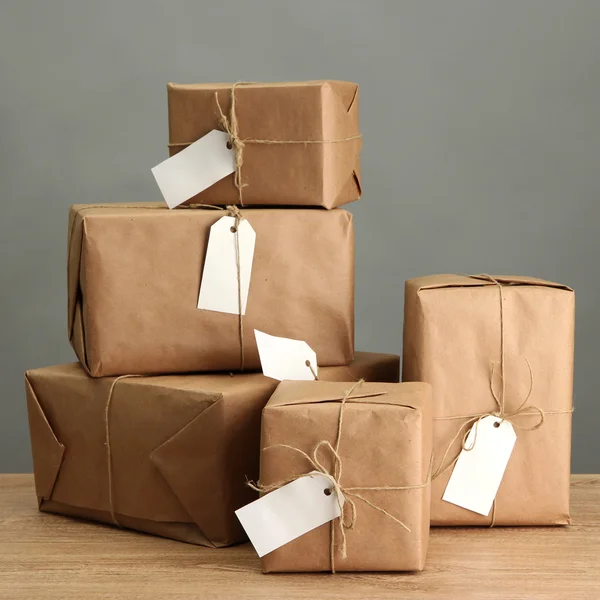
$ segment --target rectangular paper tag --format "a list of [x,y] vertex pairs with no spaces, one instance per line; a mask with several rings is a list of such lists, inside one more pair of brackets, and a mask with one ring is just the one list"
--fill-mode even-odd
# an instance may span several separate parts
[[152,169],[153,174],[169,208],[174,208],[192,197],[208,188],[225,177],[235,172],[235,158],[233,149],[228,148],[229,137],[227,133],[217,130],[213,130],[175,155],[167,159]]
[[[238,284],[237,254],[235,224],[236,218],[229,216],[224,216],[211,226],[201,283],[197,308],[202,309],[234,314],[240,314]],[[256,233],[246,219],[242,219],[239,223],[238,232],[241,296],[242,303],[241,314],[245,315],[249,289],[256,237]]]
[[457,461],[443,496],[443,500],[485,516],[489,515],[491,509],[517,438],[512,423],[493,416],[488,416],[483,418],[472,427],[466,439],[465,446],[468,450],[462,450]]
[[[323,475],[315,471],[288,484],[235,511],[237,516],[259,556],[263,556],[316,528],[340,516],[341,512],[336,493],[332,491],[331,481]],[[343,497],[340,503],[343,507]]]
[[255,330],[255,335],[263,374],[280,381],[287,380],[315,380],[312,370],[318,375],[317,358],[315,353],[306,342],[287,338],[277,337]]

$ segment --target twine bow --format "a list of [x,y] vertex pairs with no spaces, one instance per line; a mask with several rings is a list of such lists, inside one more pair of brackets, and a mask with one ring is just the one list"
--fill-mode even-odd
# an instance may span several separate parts
[[[455,465],[461,452],[448,464],[444,465],[450,451],[456,441],[462,435],[461,451],[470,451],[474,449],[477,439],[478,423],[483,419],[490,416],[500,419],[497,426],[503,421],[508,421],[517,429],[528,431],[533,431],[538,429],[544,424],[546,412],[541,408],[535,405],[527,405],[533,391],[533,373],[528,358],[524,357],[529,370],[530,383],[528,391],[523,401],[515,411],[506,411],[502,400],[503,396],[498,396],[494,389],[493,382],[495,370],[494,364],[490,378],[490,390],[497,407],[494,411],[483,412],[473,415],[464,415],[445,417],[437,417],[433,420],[460,420],[467,419],[450,442],[439,464],[432,476],[433,480],[445,473]],[[518,423],[516,419],[520,416],[530,416],[538,414],[540,419],[530,427]],[[470,431],[474,428],[473,442],[469,446],[467,442]],[[547,411],[554,415],[557,411]]]
[[[236,108],[236,89],[241,86],[253,85],[257,82],[247,82],[241,81],[233,84],[230,93],[230,106],[229,117],[225,114],[219,101],[218,92],[214,93],[215,102],[219,113],[219,124],[229,137],[228,147],[234,151],[235,168],[234,183],[238,193],[238,201],[240,206],[244,206],[242,190],[249,185],[242,182],[242,168],[244,161],[244,152],[246,144],[277,145],[287,145],[300,144],[304,145],[340,143],[363,138],[361,134],[336,139],[316,140],[312,139],[308,140],[259,139],[255,138],[240,138],[239,133],[239,126]],[[185,147],[192,144],[187,142],[181,143],[170,143],[168,147]]]
[[[430,482],[430,475],[425,483],[411,486],[373,486],[349,487],[343,486],[341,482],[343,465],[339,450],[342,431],[345,405],[350,398],[369,398],[383,395],[387,392],[378,392],[352,396],[355,389],[364,383],[364,379],[360,379],[347,390],[341,400],[338,421],[335,446],[327,440],[320,440],[314,447],[311,455],[294,446],[283,444],[276,444],[265,447],[263,451],[279,448],[293,451],[304,457],[314,470],[271,484],[265,484],[248,482],[248,486],[260,493],[267,493],[280,488],[300,478],[312,476],[314,471],[319,472],[331,482],[329,493],[335,494],[340,510],[341,516],[330,524],[331,535],[330,552],[331,573],[335,573],[335,525],[337,521],[341,541],[339,547],[342,558],[347,558],[347,538],[346,531],[354,528],[357,520],[357,513],[356,500],[360,501],[386,516],[407,531],[411,531],[409,527],[402,521],[383,508],[364,497],[360,492],[371,491],[391,491],[417,489],[425,488]],[[327,450],[332,459],[334,469],[330,469],[319,459],[319,453],[323,450]],[[349,516],[345,507],[349,506]]]

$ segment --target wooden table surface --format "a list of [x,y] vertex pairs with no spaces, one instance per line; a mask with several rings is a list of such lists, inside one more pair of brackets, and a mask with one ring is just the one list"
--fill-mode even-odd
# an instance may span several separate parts
[[187,599],[335,599],[378,599],[383,598],[464,600],[483,599],[600,600],[600,475],[574,475],[572,479],[572,526],[565,528],[432,529],[427,569],[417,574],[342,574],[262,575],[257,557],[249,545],[216,550],[199,547],[106,526],[37,512],[32,475],[0,475],[0,596],[1,600]]

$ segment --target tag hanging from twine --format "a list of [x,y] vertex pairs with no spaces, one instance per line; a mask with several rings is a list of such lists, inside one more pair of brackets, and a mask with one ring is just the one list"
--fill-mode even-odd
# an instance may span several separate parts
[[[276,483],[266,485],[259,483],[247,482],[247,485],[257,492],[266,493],[276,490],[300,478],[310,476],[313,471],[318,471],[330,480],[332,486],[330,492],[335,493],[340,508],[341,516],[330,523],[330,564],[331,572],[335,574],[335,552],[336,548],[335,535],[337,521],[341,541],[339,546],[342,558],[347,558],[347,541],[346,530],[353,529],[357,519],[357,512],[356,501],[362,502],[379,512],[383,514],[405,530],[410,532],[410,528],[402,521],[383,508],[364,497],[361,492],[378,491],[399,491],[425,488],[431,481],[431,472],[425,483],[411,486],[390,486],[346,487],[341,484],[342,470],[343,465],[339,450],[343,429],[344,409],[348,400],[352,398],[365,398],[382,396],[387,392],[378,392],[352,396],[354,391],[364,383],[365,379],[360,379],[349,388],[341,399],[337,428],[335,446],[328,440],[321,440],[314,447],[311,455],[294,446],[283,444],[277,444],[263,448],[263,452],[274,449],[285,449],[298,453],[308,461],[312,468],[307,472]],[[326,450],[333,460],[333,473],[320,461],[319,454],[322,450]],[[346,515],[345,506],[349,506],[350,514]]]
[[227,211],[235,220],[232,232],[234,232],[236,264],[237,290],[238,294],[238,330],[240,349],[240,371],[243,372],[245,364],[244,329],[242,302],[241,262],[240,261],[239,229],[240,223],[245,217],[237,206],[233,205],[229,205],[225,207],[206,204],[189,204],[187,205],[181,205],[176,209],[212,209],[216,210]]

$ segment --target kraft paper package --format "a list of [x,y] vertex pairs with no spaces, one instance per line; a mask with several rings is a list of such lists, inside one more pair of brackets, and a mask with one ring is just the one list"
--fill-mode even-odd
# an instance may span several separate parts
[[[261,411],[279,382],[259,374],[226,374],[174,375],[158,377],[91,378],[78,363],[28,371],[25,375],[36,490],[40,510],[103,522],[196,544],[220,547],[243,541],[245,537],[233,511],[258,496],[246,484],[246,480],[258,478]],[[399,356],[357,352],[355,360],[349,366],[319,368],[319,378],[335,381],[359,378],[397,382],[399,377]]]
[[[379,383],[358,384],[316,381],[282,381],[263,411],[261,444],[260,487],[266,489],[314,471],[315,467],[305,455],[322,464],[328,474],[335,477],[345,497],[343,513],[346,555],[344,559],[340,518],[316,528],[262,557],[264,572],[375,571],[410,571],[423,569],[427,550],[429,529],[431,446],[431,387],[424,383],[391,384]],[[356,517],[353,527],[350,500],[356,505]],[[343,420],[340,426],[340,412],[343,407]],[[340,461],[334,460],[336,447]]]
[[[406,281],[403,381],[424,381],[433,385],[434,462],[431,517],[433,525],[505,525],[509,526],[560,525],[570,524],[569,503],[571,433],[574,345],[574,292],[566,286],[534,278],[451,275],[435,275]],[[464,435],[483,416],[490,414],[509,421],[515,429],[517,438],[489,516],[485,516],[442,500],[456,458],[460,453]]]
[[[238,130],[237,137],[241,144],[233,144],[235,152],[241,152],[240,189],[234,184],[234,175],[230,175],[191,199],[191,203],[218,204],[320,206],[330,209],[358,199],[361,193],[360,174],[360,156],[361,142],[358,118],[358,84],[340,81],[311,81],[307,82],[219,84],[168,84],[169,142],[170,156],[174,155],[213,130],[231,130],[233,121]],[[232,92],[236,101],[232,116]],[[225,127],[219,106],[227,122]]]
[[240,370],[242,366],[240,355],[243,346],[243,367],[248,370],[261,368],[253,329],[277,336],[305,341],[316,352],[319,366],[347,365],[354,356],[354,245],[352,216],[341,208],[330,211],[312,209],[243,209],[242,214],[256,232],[256,239],[246,312],[243,318],[243,341],[240,335],[240,315],[198,309],[197,304],[210,227],[229,212],[209,209],[168,209],[160,203],[137,204],[76,205],[71,208],[69,221],[68,306],[69,338],[78,358],[89,374],[96,377],[126,374],[156,374]]

